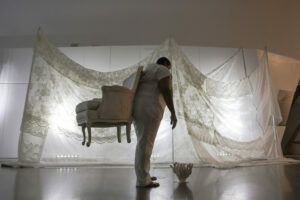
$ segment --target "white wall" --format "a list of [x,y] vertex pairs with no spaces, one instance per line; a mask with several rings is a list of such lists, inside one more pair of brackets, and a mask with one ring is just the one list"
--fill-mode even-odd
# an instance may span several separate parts
[[[20,131],[19,132],[23,111],[32,57],[32,49],[28,48],[15,48],[13,49],[0,49],[0,124],[0,158],[12,158],[17,157],[18,140]],[[83,66],[100,71],[109,71],[116,70],[130,66],[136,63],[147,56],[151,51],[155,49],[155,46],[105,46],[101,47],[68,47],[60,48],[63,52]],[[231,48],[197,47],[185,46],[182,48],[192,63],[204,73],[206,73],[223,63],[226,59],[235,53],[238,49]],[[300,62],[294,60],[292,63],[287,57],[280,57],[280,62],[278,62],[278,56],[270,54],[271,73],[274,80],[274,86],[278,89],[294,89],[296,84],[295,80],[300,78]],[[255,50],[245,49],[246,66],[249,74],[253,70],[257,63]]]
[[18,145],[19,132],[24,107],[27,85],[29,78],[30,69],[32,57],[32,50],[28,48],[22,48],[18,49],[7,49],[2,51],[2,70],[0,76],[0,93],[1,91],[0,100],[0,157],[16,157],[17,153]]

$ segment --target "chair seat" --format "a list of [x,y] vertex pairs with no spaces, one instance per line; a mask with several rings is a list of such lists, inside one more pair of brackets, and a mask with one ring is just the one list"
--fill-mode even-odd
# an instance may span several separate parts
[[119,124],[125,124],[132,121],[132,119],[107,119],[99,118],[97,110],[86,110],[79,113],[77,113],[76,117],[78,125],[84,124],[88,122],[94,127],[100,126],[98,127],[105,126],[110,127]]
[[91,99],[93,100],[86,101],[79,103],[76,107],[76,113],[79,113],[83,111],[90,110],[97,110],[99,106],[101,103],[102,99]]

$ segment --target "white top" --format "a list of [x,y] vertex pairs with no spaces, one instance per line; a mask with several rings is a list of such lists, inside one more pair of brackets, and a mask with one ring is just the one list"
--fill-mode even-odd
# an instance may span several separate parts
[[169,69],[164,66],[157,64],[149,64],[144,70],[140,80],[139,84],[135,98],[135,109],[133,109],[137,111],[139,110],[147,114],[147,113],[163,115],[163,113],[165,106],[166,105],[162,95],[158,87],[158,82],[162,79],[172,75],[171,74],[169,70]]

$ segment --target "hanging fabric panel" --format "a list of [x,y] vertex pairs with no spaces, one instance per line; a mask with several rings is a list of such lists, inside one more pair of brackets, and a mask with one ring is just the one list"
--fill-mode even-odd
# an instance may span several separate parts
[[[37,40],[33,59],[31,76],[23,119],[19,149],[19,161],[40,163],[42,156],[45,142],[49,131],[77,140],[81,140],[81,131],[76,122],[74,108],[80,102],[101,96],[101,85],[121,84],[123,80],[136,70],[137,66],[145,66],[163,56],[170,58],[172,66],[174,101],[178,118],[178,127],[173,131],[175,148],[172,153],[180,156],[180,150],[185,145],[178,140],[182,135],[193,143],[198,161],[216,166],[226,165],[230,163],[245,162],[258,159],[277,159],[281,157],[281,150],[276,145],[277,140],[274,126],[280,121],[281,117],[276,99],[274,98],[267,66],[267,57],[265,53],[259,60],[259,65],[249,74],[245,73],[243,77],[233,78],[236,72],[246,66],[241,66],[243,57],[240,50],[223,65],[206,75],[202,74],[187,58],[173,40],[169,39],[156,49],[146,58],[135,65],[122,70],[111,72],[101,72],[88,69],[71,60],[50,43],[45,36],[40,33]],[[116,131],[112,129],[93,129],[93,142],[97,145],[116,141]],[[163,121],[169,121],[169,115],[165,114]]]

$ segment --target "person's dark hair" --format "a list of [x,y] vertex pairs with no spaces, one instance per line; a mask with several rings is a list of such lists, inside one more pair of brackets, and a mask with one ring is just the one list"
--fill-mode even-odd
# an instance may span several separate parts
[[158,64],[166,66],[171,66],[171,63],[169,59],[165,57],[163,57],[159,58],[156,62],[156,64]]

